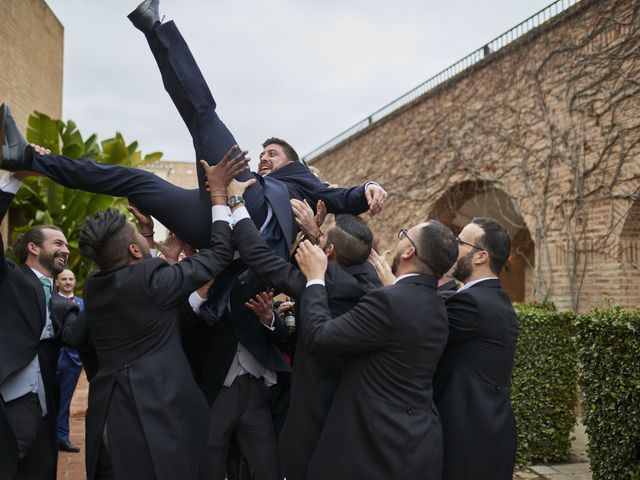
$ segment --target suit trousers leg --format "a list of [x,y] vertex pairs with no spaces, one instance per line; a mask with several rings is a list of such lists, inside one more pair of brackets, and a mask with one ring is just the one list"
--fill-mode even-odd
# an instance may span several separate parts
[[79,159],[73,160],[60,155],[49,155],[41,156],[34,153],[31,169],[48,177],[66,187],[78,189],[89,192],[127,198],[142,211],[151,215],[189,244],[198,248],[203,248],[209,245],[211,222],[211,203],[207,192],[196,189],[190,190],[178,187],[149,172],[139,169],[94,162],[88,159]]
[[52,449],[49,417],[42,417],[42,412],[37,394],[31,393],[4,404],[4,409],[17,441],[19,460],[17,480],[43,480],[55,478],[57,462],[57,450]]
[[264,384],[264,380],[245,375],[247,378],[243,386],[243,408],[236,433],[239,445],[247,459],[251,470],[256,480],[279,480],[277,445],[269,401],[270,389]]
[[[205,174],[198,160],[203,159],[211,165],[217,164],[232,146],[237,144],[234,137],[216,112],[216,103],[208,86],[189,48],[173,21],[161,25],[157,23],[146,37],[161,74],[164,86],[191,134],[196,155],[196,168],[200,188],[204,191]],[[259,228],[267,217],[267,205],[261,185],[256,184],[246,191],[244,197],[246,206],[252,218]],[[250,172],[245,172],[235,178],[239,181],[245,181],[254,177]]]
[[222,387],[210,409],[209,418],[209,438],[204,452],[199,474],[199,480],[224,480],[227,463],[227,459],[230,441],[237,426],[241,407],[240,383],[236,381],[229,387]]
[[69,425],[70,405],[83,367],[79,366],[71,360],[64,350],[61,350],[58,360],[56,372],[60,388],[60,403],[58,412],[57,427],[57,437],[59,442],[65,442],[69,441],[69,434],[70,432]]

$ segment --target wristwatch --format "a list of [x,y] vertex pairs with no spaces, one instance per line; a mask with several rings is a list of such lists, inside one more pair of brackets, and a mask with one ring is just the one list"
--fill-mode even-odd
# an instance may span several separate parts
[[233,195],[228,198],[227,204],[228,203],[229,208],[233,208],[238,205],[240,204],[244,205],[245,203],[242,195]]

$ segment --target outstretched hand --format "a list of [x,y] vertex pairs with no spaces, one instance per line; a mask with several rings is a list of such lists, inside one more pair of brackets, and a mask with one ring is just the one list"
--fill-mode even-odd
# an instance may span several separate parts
[[[290,202],[296,223],[297,223],[300,230],[304,233],[307,238],[312,238],[319,239],[321,231],[319,227],[322,223],[318,224],[318,215],[314,215],[312,210],[305,200],[301,201],[297,199],[291,199]],[[320,199],[317,204],[320,205],[322,201]],[[324,217],[322,217],[322,222],[324,221]]]
[[254,178],[243,182],[239,182],[235,179],[231,181],[227,188],[227,192],[229,196],[237,195],[242,196],[248,187],[256,183],[256,179]]
[[387,192],[379,185],[375,183],[370,183],[365,190],[365,196],[367,200],[369,208],[368,214],[372,217],[381,211],[386,200],[388,196]]
[[385,251],[381,256],[372,248],[368,259],[369,263],[373,266],[381,281],[385,286],[390,285],[394,283],[396,279],[395,275],[393,273],[391,268],[386,260],[386,258],[390,252],[389,250]]
[[150,215],[144,213],[133,204],[129,203],[127,207],[128,211],[133,215],[139,226],[141,234],[149,233],[153,232],[154,226],[153,220]]
[[327,259],[326,255],[320,247],[313,245],[307,240],[305,240],[299,245],[295,255],[296,260],[300,269],[308,281],[314,279],[323,279],[327,268]]
[[217,165],[211,167],[205,160],[199,160],[206,174],[208,190],[212,195],[217,191],[226,191],[227,187],[233,178],[244,172],[249,170],[248,163],[251,160],[246,156],[248,151],[244,150],[239,152],[237,155],[235,154],[238,149],[237,145],[234,145]]
[[249,299],[244,305],[256,314],[264,325],[271,327],[273,320],[273,291],[263,291],[255,296],[255,298]]
[[175,264],[179,261],[181,253],[185,247],[185,244],[175,233],[171,233],[164,242],[157,245],[158,249],[165,258],[166,261],[171,264]]

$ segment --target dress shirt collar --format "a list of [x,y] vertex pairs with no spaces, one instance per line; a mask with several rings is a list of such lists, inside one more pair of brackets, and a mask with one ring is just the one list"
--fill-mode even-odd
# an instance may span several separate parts
[[467,289],[476,284],[487,280],[496,280],[499,278],[497,277],[493,276],[491,277],[487,277],[475,280],[464,284],[457,292],[462,291]]

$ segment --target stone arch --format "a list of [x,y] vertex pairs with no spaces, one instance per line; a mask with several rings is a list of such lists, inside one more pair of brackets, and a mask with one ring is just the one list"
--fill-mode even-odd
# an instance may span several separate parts
[[635,200],[627,214],[620,236],[620,267],[621,271],[620,294],[620,303],[626,307],[632,307],[640,305],[640,290],[637,289],[640,284],[640,200]]
[[504,226],[508,231],[512,240],[511,254],[500,276],[503,287],[513,301],[521,302],[527,300],[531,295],[532,290],[535,249],[529,230],[509,194],[488,182],[480,181],[464,181],[453,186],[442,195],[434,204],[428,214],[428,219],[437,219],[449,227],[457,235],[472,218],[480,216],[493,218]]

